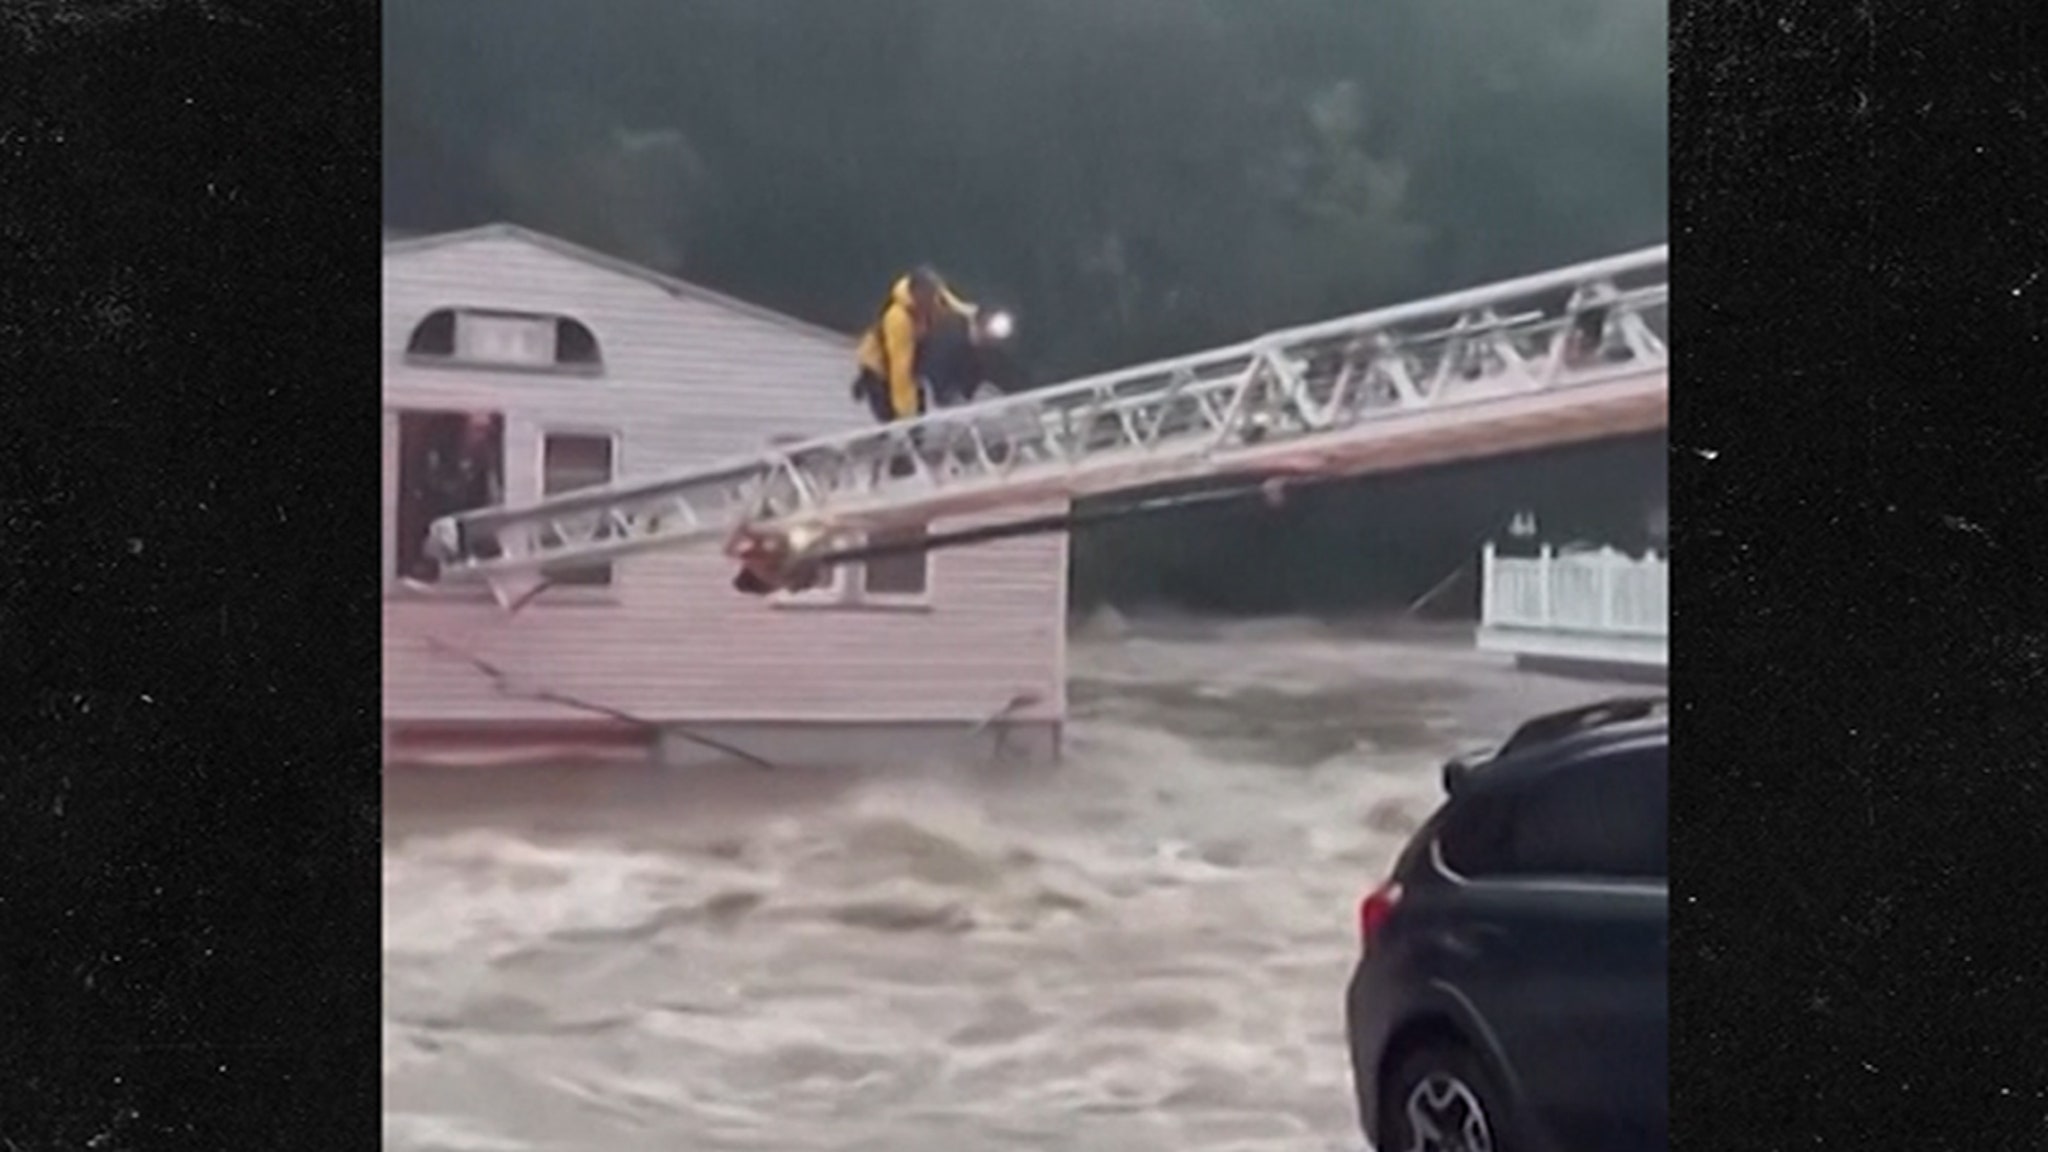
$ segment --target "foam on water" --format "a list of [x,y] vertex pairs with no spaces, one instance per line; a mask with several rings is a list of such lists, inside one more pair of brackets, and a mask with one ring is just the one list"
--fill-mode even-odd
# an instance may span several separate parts
[[1342,1036],[1341,991],[1354,955],[1354,901],[1436,799],[1438,762],[1535,710],[1586,700],[1602,688],[1522,677],[1458,646],[1386,640],[1303,624],[1147,629],[1118,619],[1077,637],[1069,759],[1056,770],[1003,780],[978,764],[862,781],[846,792],[753,806],[709,793],[756,787],[737,775],[672,782],[681,799],[658,810],[544,782],[518,804],[497,795],[408,815],[385,856],[386,1147],[405,1150],[861,1149],[1317,1152],[1357,1146]]

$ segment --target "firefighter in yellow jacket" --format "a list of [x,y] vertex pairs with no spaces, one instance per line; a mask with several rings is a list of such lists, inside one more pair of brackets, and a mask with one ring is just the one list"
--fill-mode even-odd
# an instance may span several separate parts
[[919,375],[919,360],[934,338],[949,328],[970,328],[978,308],[954,294],[935,270],[927,266],[914,270],[894,283],[874,325],[864,334],[857,351],[859,374],[851,389],[855,398],[864,401],[880,423],[912,418],[924,413],[925,402]]

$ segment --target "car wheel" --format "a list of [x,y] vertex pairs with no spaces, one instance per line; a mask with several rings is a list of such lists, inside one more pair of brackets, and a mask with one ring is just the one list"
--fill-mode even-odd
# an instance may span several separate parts
[[1479,1059],[1467,1049],[1453,1044],[1430,1044],[1401,1059],[1392,1077],[1383,1083],[1376,1148],[1380,1152],[1514,1152],[1505,1135],[1505,1097]]

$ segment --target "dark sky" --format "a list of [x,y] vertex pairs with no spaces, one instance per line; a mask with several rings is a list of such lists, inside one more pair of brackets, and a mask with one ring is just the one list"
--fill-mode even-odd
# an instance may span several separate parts
[[[439,0],[385,5],[384,154],[387,225],[437,231],[508,218],[846,331],[864,325],[887,278],[916,261],[936,261],[972,295],[1015,307],[1024,321],[1027,375],[1040,383],[1665,240],[1667,199],[1666,7],[1641,0]],[[1299,608],[1405,596],[1415,582],[1433,583],[1468,513],[1409,521],[1373,496],[1373,482],[1288,527],[1284,580],[1235,568],[1252,525],[1229,520],[1107,533],[1078,562],[1079,595],[1177,598],[1197,606]],[[1513,493],[1562,492],[1550,520],[1579,513],[1624,534],[1663,485],[1661,452],[1618,449],[1431,474],[1417,502],[1469,510],[1479,523]],[[1157,534],[1216,542],[1210,553],[1161,555]],[[1362,531],[1402,541],[1358,554]]]

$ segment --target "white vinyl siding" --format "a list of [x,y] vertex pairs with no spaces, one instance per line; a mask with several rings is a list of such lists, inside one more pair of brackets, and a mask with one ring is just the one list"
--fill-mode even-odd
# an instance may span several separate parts
[[[457,645],[515,674],[524,689],[566,693],[653,720],[979,722],[1023,694],[1037,701],[1011,715],[1015,720],[1059,719],[1064,713],[1063,633],[1067,551],[1064,537],[1045,536],[939,553],[930,558],[925,593],[886,597],[911,610],[888,611],[876,604],[791,606],[733,591],[731,564],[716,547],[651,554],[619,562],[613,587],[552,590],[511,618],[490,604],[392,596],[384,604],[384,707],[386,722],[585,719],[583,712],[501,694],[485,676],[436,645]],[[532,500],[544,490],[544,436],[614,434],[612,466],[621,478],[645,476],[752,452],[778,438],[850,428],[868,417],[847,395],[854,341],[671,288],[504,230],[387,248],[384,275],[385,514],[388,555],[395,504],[393,434],[400,409],[482,409],[503,413],[506,494],[514,503]],[[574,316],[594,333],[605,360],[600,375],[441,367],[404,355],[413,326],[430,311],[452,309]]]

